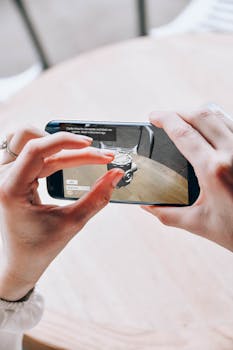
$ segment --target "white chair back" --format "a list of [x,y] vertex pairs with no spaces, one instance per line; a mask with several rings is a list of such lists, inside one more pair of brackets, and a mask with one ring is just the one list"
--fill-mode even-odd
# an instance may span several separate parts
[[41,64],[37,63],[27,70],[15,76],[4,78],[0,78],[0,102],[2,102],[6,100],[16,93],[31,82],[36,78],[39,76],[43,69]]
[[204,32],[208,31],[221,32],[233,32],[233,0],[192,0],[178,17],[171,22],[164,26],[156,28],[153,28],[150,32],[150,36],[164,36],[174,34],[189,32]]

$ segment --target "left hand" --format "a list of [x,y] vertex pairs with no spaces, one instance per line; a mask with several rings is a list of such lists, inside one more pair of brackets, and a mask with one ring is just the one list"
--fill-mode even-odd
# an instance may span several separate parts
[[111,170],[98,180],[89,193],[74,203],[63,207],[52,205],[42,205],[37,190],[39,178],[46,177],[60,169],[87,164],[105,164],[111,162],[115,156],[110,152],[102,152],[90,146],[92,139],[86,137],[64,132],[60,132],[52,135],[30,128],[11,135],[10,144],[11,151],[19,155],[15,160],[9,153],[5,152],[0,170],[0,222],[3,245],[1,254],[0,275],[0,298],[14,301],[22,298],[35,284],[51,262],[74,236],[87,222],[93,216],[107,204],[114,188],[123,176],[124,172],[118,169]]

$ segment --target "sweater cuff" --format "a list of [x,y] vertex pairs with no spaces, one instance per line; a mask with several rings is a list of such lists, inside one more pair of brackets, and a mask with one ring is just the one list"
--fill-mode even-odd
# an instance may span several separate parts
[[9,302],[9,303],[12,302],[18,302],[16,303],[20,302],[24,302],[28,300],[29,300],[30,297],[33,292],[35,287],[33,287],[26,295],[19,299],[14,301],[9,300],[2,298],[0,298],[0,301]]
[[43,314],[44,306],[44,300],[42,296],[35,290],[33,290],[27,301],[20,301],[12,302],[0,300],[0,330],[3,330],[11,332],[23,332],[35,326],[40,320]]

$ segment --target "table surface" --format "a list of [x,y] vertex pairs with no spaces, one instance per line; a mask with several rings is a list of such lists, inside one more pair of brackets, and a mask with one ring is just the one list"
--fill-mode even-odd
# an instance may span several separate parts
[[[45,296],[47,308],[62,315],[53,326],[50,321],[51,314],[46,313],[40,324],[30,333],[37,336],[38,332],[46,338],[70,349],[215,349],[233,349],[233,278],[232,269],[233,257],[230,252],[208,241],[181,230],[165,227],[138,206],[111,204],[89,222],[83,230],[53,262],[39,283],[40,288]],[[233,51],[233,35],[195,34],[159,39],[141,38],[97,50],[64,63],[47,72],[11,100],[0,107],[1,122],[1,134],[28,122],[42,128],[48,120],[60,118],[71,119],[125,121],[145,121],[150,110],[171,109],[188,110],[213,101],[223,106],[229,113],[233,114],[233,77],[232,73]],[[40,189],[44,202],[55,202],[47,196],[43,182]],[[59,325],[65,317],[69,318],[63,334],[59,333]]]

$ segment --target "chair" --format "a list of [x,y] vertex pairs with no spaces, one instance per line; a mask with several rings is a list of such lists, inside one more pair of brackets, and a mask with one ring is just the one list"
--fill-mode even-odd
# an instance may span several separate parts
[[39,62],[28,69],[21,73],[15,76],[0,79],[0,102],[2,102],[14,94],[27,85],[39,76],[43,69],[42,65]]
[[37,34],[34,26],[32,22],[25,6],[22,0],[12,0],[22,19],[37,53],[40,62],[34,64],[33,66],[18,75],[5,78],[0,78],[0,102],[2,102],[8,98],[27,85],[40,75],[43,70],[49,68],[49,63],[44,50]]
[[[4,101],[13,95],[32,81],[39,76],[42,71],[50,67],[50,64],[48,58],[35,28],[23,0],[11,0],[14,4],[20,15],[22,19],[37,53],[40,62],[31,67],[27,70],[15,76],[4,78],[0,78],[0,103]],[[145,0],[136,0],[138,20],[138,31],[140,35],[146,35],[146,27],[145,4]]]
[[159,37],[188,32],[205,32],[209,31],[220,32],[233,32],[233,0],[192,0],[183,11],[180,15],[171,22],[166,25],[156,28],[150,29],[150,35],[153,37]]

